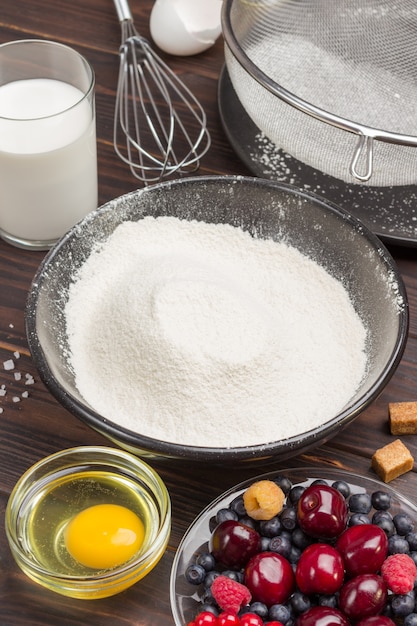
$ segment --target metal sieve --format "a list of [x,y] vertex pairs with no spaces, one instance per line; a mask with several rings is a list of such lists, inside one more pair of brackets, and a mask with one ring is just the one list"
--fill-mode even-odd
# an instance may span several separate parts
[[373,186],[409,185],[417,183],[417,64],[415,58],[415,46],[417,34],[417,6],[414,0],[341,0],[334,4],[331,0],[224,0],[222,20],[226,65],[234,90],[248,115],[267,138],[291,156],[316,169],[348,183],[372,181]]

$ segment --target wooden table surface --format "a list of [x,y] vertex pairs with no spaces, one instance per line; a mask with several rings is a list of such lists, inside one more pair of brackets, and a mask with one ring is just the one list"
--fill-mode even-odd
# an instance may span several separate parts
[[[370,461],[374,449],[392,441],[388,426],[388,402],[417,400],[417,253],[414,247],[390,248],[403,276],[408,293],[410,308],[410,324],[408,344],[397,371],[379,398],[353,423],[331,441],[312,451],[286,462],[277,462],[267,468],[251,466],[222,468],[203,465],[192,466],[174,461],[151,461],[152,465],[163,477],[171,494],[173,510],[172,534],[167,551],[157,568],[139,583],[119,596],[98,601],[83,601],[65,598],[44,589],[29,580],[14,563],[7,544],[4,528],[4,513],[8,497],[17,480],[33,463],[54,452],[76,445],[108,445],[107,440],[85,426],[56,402],[40,381],[28,350],[24,327],[25,302],[32,278],[45,253],[20,250],[0,240],[0,388],[4,385],[7,393],[0,401],[0,583],[0,626],[57,625],[119,626],[128,625],[164,626],[173,622],[169,602],[169,578],[176,547],[191,521],[208,502],[235,483],[270,469],[313,464],[343,468],[371,476]],[[16,39],[41,38],[56,40],[74,47],[90,61],[96,73],[96,97],[100,204],[136,188],[138,184],[114,152],[112,142],[113,111],[118,68],[119,26],[111,0],[15,0],[0,3],[0,43]],[[219,117],[217,103],[217,83],[224,60],[222,40],[218,41],[214,47],[201,55],[185,58],[165,57],[171,67],[180,74],[204,105],[213,145],[201,164],[199,174],[250,174],[235,155],[224,134]],[[148,24],[152,0],[132,1],[132,11],[142,34],[149,36]],[[395,480],[393,485],[417,502],[417,474],[413,471]],[[409,436],[403,439],[417,459],[417,437]],[[14,372],[3,369],[3,362],[13,358],[17,364]],[[36,380],[32,386],[25,385],[27,373]],[[15,379],[15,372],[23,374],[20,381]],[[29,398],[20,396],[25,391],[29,391]],[[13,402],[13,397],[20,397],[20,402]]]

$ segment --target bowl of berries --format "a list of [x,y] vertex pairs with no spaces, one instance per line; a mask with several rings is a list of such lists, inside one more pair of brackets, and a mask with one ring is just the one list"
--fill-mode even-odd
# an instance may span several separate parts
[[417,506],[389,486],[369,478],[334,469],[309,468],[271,472],[241,483],[220,496],[201,512],[186,532],[178,548],[171,572],[170,593],[172,612],[176,626],[351,626],[414,626],[417,622],[417,598],[415,592],[417,573]]

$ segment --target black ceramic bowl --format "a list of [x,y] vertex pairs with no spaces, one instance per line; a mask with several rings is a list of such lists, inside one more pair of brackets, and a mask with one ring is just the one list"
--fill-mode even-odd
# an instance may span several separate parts
[[[408,309],[406,292],[395,262],[378,238],[346,212],[304,191],[271,181],[255,178],[217,176],[191,178],[158,184],[115,199],[89,215],[65,235],[47,255],[37,271],[28,297],[26,321],[28,341],[33,358],[44,384],[65,408],[118,445],[136,454],[218,462],[262,462],[290,457],[327,440],[350,422],[376,398],[392,376],[402,356],[406,343],[408,327]],[[355,394],[339,413],[316,428],[293,437],[266,444],[229,448],[183,445],[157,440],[126,429],[98,414],[85,401],[77,389],[73,373],[67,359],[68,347],[64,309],[68,298],[68,289],[78,269],[90,255],[93,243],[104,242],[121,222],[142,219],[146,215],[156,216],[167,215],[213,223],[228,223],[248,231],[254,236],[283,240],[323,266],[331,275],[342,282],[367,330],[367,345],[368,365],[366,374]]]

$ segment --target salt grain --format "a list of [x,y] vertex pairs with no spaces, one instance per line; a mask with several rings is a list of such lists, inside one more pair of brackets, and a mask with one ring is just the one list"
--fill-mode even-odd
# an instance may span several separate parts
[[15,365],[14,366],[14,361],[11,359],[8,360],[3,362],[4,370],[9,371],[14,369]]

